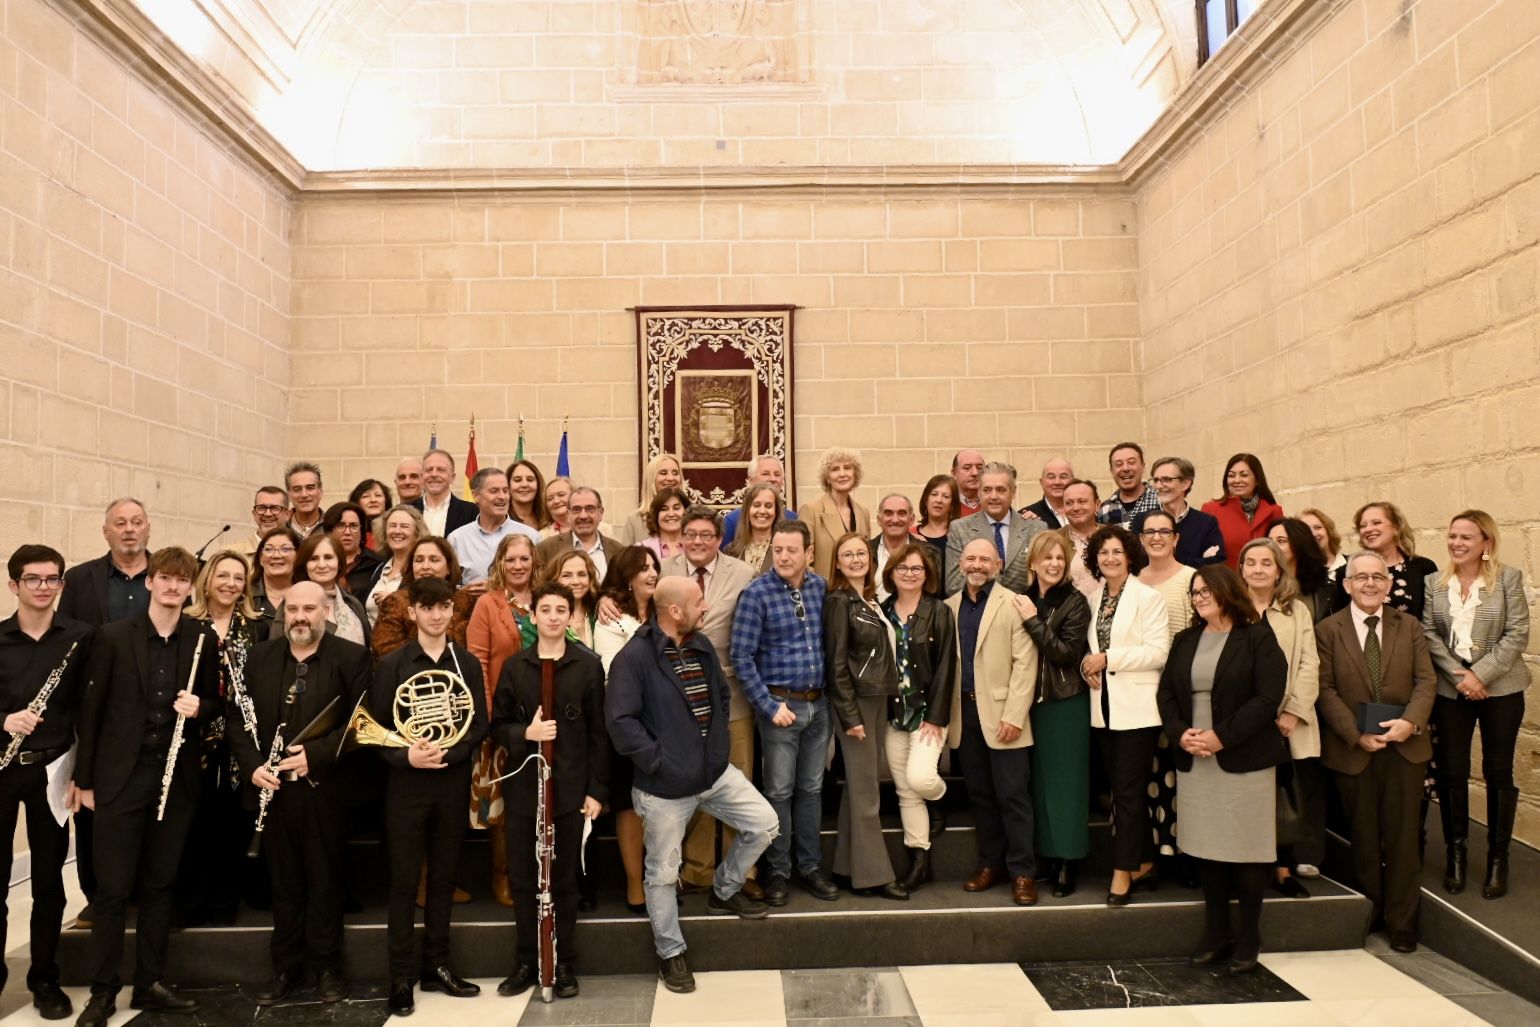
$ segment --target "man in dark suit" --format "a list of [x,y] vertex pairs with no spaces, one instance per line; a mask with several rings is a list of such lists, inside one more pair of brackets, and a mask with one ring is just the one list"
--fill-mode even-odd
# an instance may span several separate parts
[[948,595],[956,593],[965,585],[961,562],[963,550],[973,539],[984,538],[993,542],[1002,565],[999,575],[1000,583],[1013,592],[1026,592],[1029,570],[1026,563],[1026,554],[1031,536],[1048,528],[1042,521],[1028,521],[1013,509],[1017,481],[1015,467],[999,462],[992,462],[985,465],[980,475],[979,496],[982,505],[979,512],[952,522],[948,535],[946,589]]
[[1041,520],[1051,529],[1061,528],[1069,523],[1068,515],[1065,511],[1063,499],[1065,489],[1075,477],[1071,464],[1063,458],[1054,458],[1045,463],[1040,479],[1043,495],[1039,501],[1021,510],[1024,518]]
[[[1416,618],[1384,604],[1392,581],[1383,558],[1366,550],[1355,555],[1345,567],[1344,581],[1352,603],[1316,626],[1320,684],[1318,710],[1322,725],[1322,763],[1336,774],[1339,791],[1350,822],[1353,860],[1360,886],[1371,901],[1377,918],[1383,917],[1394,950],[1408,953],[1416,949],[1421,859],[1419,844],[1420,806],[1425,770],[1433,752],[1426,730],[1436,690],[1436,679],[1424,633]],[[1377,709],[1365,710],[1366,704],[1383,704]]]
[[[148,573],[148,547],[152,525],[142,502],[125,496],[114,501],[106,509],[102,532],[110,548],[106,555],[77,565],[64,573],[64,589],[58,604],[58,615],[83,622],[93,628],[143,613],[149,608]],[[97,893],[97,877],[94,871],[93,842],[94,813],[83,807],[73,817],[76,839],[76,874],[87,904],[76,919],[76,928],[90,928],[94,916],[91,903]]]
[[453,531],[476,520],[479,512],[476,504],[453,494],[452,489],[455,478],[455,462],[453,456],[444,450],[434,449],[425,454],[422,459],[422,495],[407,504],[422,512],[431,534],[447,538]]
[[625,546],[615,539],[598,531],[605,511],[600,493],[592,487],[578,486],[571,491],[568,504],[568,518],[573,530],[547,538],[538,545],[537,551],[543,566],[549,566],[559,554],[572,549],[579,549],[587,553],[594,564],[601,582],[607,573],[609,562],[617,558]]
[[[1160,502],[1160,509],[1172,517],[1176,531],[1175,559],[1179,563],[1196,568],[1226,561],[1226,553],[1223,536],[1217,518],[1190,506],[1187,500],[1195,479],[1195,468],[1191,462],[1182,457],[1161,457],[1152,466],[1151,484]],[[1143,530],[1143,518],[1152,511],[1146,511],[1135,516],[1132,530],[1137,534]]]
[[[103,1027],[114,1013],[122,958],[127,904],[137,883],[136,966],[131,1007],[179,1013],[196,1009],[196,1001],[179,995],[163,982],[174,887],[185,838],[197,806],[200,789],[199,751],[203,720],[220,715],[218,638],[211,627],[181,614],[197,573],[196,558],[178,546],[156,551],[148,565],[151,600],[147,613],[103,626],[92,650],[81,717],[75,778],[79,803],[96,811],[95,860],[99,880],[92,937],[93,976],[90,1001],[77,1022],[78,1027]],[[163,779],[174,748],[176,752],[163,819],[159,815]],[[185,744],[174,743],[179,727]]]
[[[257,732],[255,741],[235,710],[226,716],[226,734],[243,777],[251,783],[248,805],[257,805],[257,788],[273,791],[262,835],[272,887],[274,930],[271,946],[275,977],[252,995],[259,1006],[281,1003],[304,977],[307,967],[314,969],[321,1002],[337,1002],[347,995],[342,973],[343,909],[347,807],[344,782],[337,772],[337,751],[350,713],[371,683],[371,661],[367,648],[325,632],[327,601],[321,587],[311,582],[294,583],[285,597],[285,637],[258,644],[249,654],[246,673]],[[335,701],[338,707],[335,729],[300,745],[288,745],[275,773],[266,768],[279,725],[290,739]]]

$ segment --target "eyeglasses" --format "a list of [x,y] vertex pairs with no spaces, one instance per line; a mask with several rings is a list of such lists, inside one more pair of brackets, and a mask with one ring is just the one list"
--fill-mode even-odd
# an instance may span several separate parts
[[280,513],[287,508],[281,505],[265,504],[253,506],[253,512],[262,515],[275,515]]
[[802,621],[806,621],[806,612],[802,595],[799,589],[789,588],[788,590],[793,606],[794,614],[797,620]]
[[1190,591],[1190,597],[1194,599],[1202,598],[1207,599],[1213,599],[1213,591],[1207,587],[1198,587]]
[[291,546],[285,546],[281,547],[266,547],[263,551],[263,556],[291,556],[296,553],[296,549]]
[[359,525],[350,523],[339,523],[332,531],[342,533],[357,534],[361,529]]
[[1169,539],[1177,533],[1172,529],[1145,529],[1140,532],[1141,536],[1145,537]]
[[899,565],[894,568],[894,574],[908,574],[910,575],[923,574],[925,570],[924,566],[906,565]]
[[591,514],[598,513],[601,508],[596,505],[576,505],[578,506],[568,505],[568,512],[572,514]]
[[1381,573],[1362,573],[1352,575],[1347,579],[1356,585],[1363,585],[1371,583],[1381,585],[1388,583],[1391,579],[1388,575]]
[[1186,479],[1172,476],[1156,476],[1151,479],[1154,484],[1161,485],[1171,485],[1179,483]]
[[686,541],[709,541],[717,538],[717,533],[713,531],[687,531],[682,534],[682,538]]
[[21,585],[32,590],[45,589],[52,590],[62,587],[64,580],[61,576],[54,576],[44,577],[37,575],[24,575],[19,580]]
[[309,663],[299,663],[296,667],[296,678],[289,690],[287,699],[292,702],[299,696],[304,694],[307,688],[306,679],[309,669]]

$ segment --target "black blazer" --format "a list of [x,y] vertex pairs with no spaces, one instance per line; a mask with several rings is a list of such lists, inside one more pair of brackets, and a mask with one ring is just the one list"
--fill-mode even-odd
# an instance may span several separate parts
[[92,627],[99,627],[107,622],[109,605],[108,588],[108,577],[111,566],[111,552],[98,558],[78,564],[64,572],[65,587],[59,599],[57,610],[59,615],[80,621]]
[[1075,697],[1088,688],[1080,672],[1080,662],[1089,650],[1090,607],[1083,594],[1066,578],[1041,597],[1035,582],[1026,593],[1038,608],[1038,614],[1023,622],[1039,653],[1036,702],[1052,702]]
[[[1214,516],[1189,505],[1188,509],[1176,527],[1177,534],[1173,556],[1178,563],[1195,568],[1225,562],[1227,557],[1223,534],[1218,521]],[[1136,519],[1131,530],[1136,534],[1142,530],[1144,518],[1153,511],[1147,511]]]
[[[607,804],[610,745],[604,717],[604,673],[601,661],[591,650],[568,641],[565,653],[554,666],[554,702],[552,708],[542,711],[542,719],[557,720],[557,734],[553,743],[551,784],[554,788],[554,811],[557,816],[580,809],[586,795]],[[507,773],[515,770],[529,756],[539,751],[539,743],[525,739],[525,732],[542,700],[542,662],[534,645],[520,650],[505,660],[493,699],[492,736],[508,753]],[[522,817],[536,816],[536,765],[534,761],[502,783],[507,810]]]
[[[458,528],[475,520],[480,515],[477,505],[451,493],[446,519],[446,525],[443,537],[447,537]],[[424,499],[420,497],[406,504],[421,512],[424,510]]]
[[362,548],[356,560],[354,566],[344,577],[348,592],[361,601],[366,599],[383,568],[388,562],[367,548]]
[[[350,714],[371,683],[372,662],[367,648],[331,635],[323,635],[310,671],[306,675],[306,691],[299,696],[285,728],[290,738],[310,723],[334,697],[341,697],[341,713],[336,730],[305,744],[305,752],[309,769],[307,781],[322,786],[333,779],[338,759],[337,752]],[[254,807],[257,792],[250,775],[267,761],[278,724],[284,720],[286,695],[294,677],[292,670],[285,674],[284,663],[289,644],[286,638],[277,638],[256,644],[247,657],[243,681],[246,692],[253,701],[258,729],[258,744],[254,744],[232,699],[226,712],[226,735],[239,768],[248,805]]]
[[[909,633],[908,653],[911,678],[926,694],[925,722],[944,729],[949,726],[957,670],[955,617],[944,601],[934,596],[922,595],[908,625]],[[884,611],[891,613],[896,607],[896,595],[891,595],[883,604]]]
[[[149,674],[148,613],[105,625],[99,630],[88,665],[86,691],[78,726],[79,744],[74,780],[81,789],[95,789],[97,808],[119,795],[139,758],[145,718]],[[195,795],[201,790],[198,740],[202,735],[201,725],[221,715],[223,704],[219,697],[219,640],[211,626],[182,615],[178,630],[177,691],[186,686],[198,637],[205,638],[193,690],[200,700],[199,716],[185,726],[176,772]]]
[[[842,731],[863,724],[858,697],[898,695],[898,676],[891,639],[893,630],[885,616],[862,601],[849,589],[836,589],[826,595],[823,611],[823,646],[825,661],[825,678],[830,704]],[[874,732],[880,725],[869,725]]]
[[1052,530],[1067,526],[1067,524],[1061,524],[1057,515],[1052,509],[1045,495],[1039,501],[1023,508],[1020,512],[1024,516],[1030,513],[1045,524]]
[[[1223,747],[1216,756],[1222,770],[1239,774],[1275,766],[1290,760],[1289,746],[1274,722],[1286,691],[1288,664],[1272,630],[1264,621],[1251,625],[1236,624],[1230,632],[1217,663],[1211,700],[1213,728]],[[1192,726],[1192,665],[1204,626],[1202,621],[1176,635],[1160,680],[1157,699],[1165,732],[1170,739],[1177,769],[1190,771],[1194,757],[1179,746],[1180,737]]]

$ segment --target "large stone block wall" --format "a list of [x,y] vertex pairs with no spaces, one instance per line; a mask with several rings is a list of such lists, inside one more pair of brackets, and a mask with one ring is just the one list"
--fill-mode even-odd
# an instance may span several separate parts
[[[1238,87],[1137,187],[1144,388],[1150,446],[1187,454],[1200,465],[1199,493],[1217,495],[1222,460],[1240,448],[1260,454],[1286,511],[1320,505],[1344,522],[1367,500],[1384,497],[1398,503],[1418,530],[1419,551],[1443,561],[1443,530],[1452,514],[1471,505],[1491,511],[1503,528],[1503,558],[1521,566],[1533,587],[1540,563],[1540,278],[1540,5],[1531,0],[1348,0],[1272,54],[1264,73]],[[1540,694],[1533,691],[1518,764],[1528,796],[1540,793]],[[1540,806],[1529,805],[1529,836],[1540,834]],[[1540,630],[1529,651],[1540,653]]]
[[866,501],[896,487],[912,494],[963,445],[1015,461],[1030,480],[1046,457],[1065,452],[1092,472],[1104,462],[1107,443],[1140,432],[1133,203],[1124,193],[1041,191],[999,198],[836,196],[741,200],[613,198],[552,201],[304,199],[294,221],[292,451],[318,457],[338,484],[388,472],[401,453],[422,449],[436,420],[441,444],[463,455],[467,413],[477,413],[480,457],[504,460],[514,451],[517,416],[525,416],[530,450],[549,469],[564,415],[570,414],[575,474],[605,488],[610,512],[634,506],[639,468],[634,305],[796,303],[795,429],[802,496],[816,494],[816,454],[832,444],[855,446],[866,454]]
[[116,495],[135,494],[150,506],[155,542],[199,543],[215,525],[250,508],[250,485],[274,476],[288,447],[289,199],[265,177],[225,151],[214,132],[43,0],[7,0],[0,8],[0,451],[0,552],[26,541],[48,540],[74,561],[100,554],[103,506]]

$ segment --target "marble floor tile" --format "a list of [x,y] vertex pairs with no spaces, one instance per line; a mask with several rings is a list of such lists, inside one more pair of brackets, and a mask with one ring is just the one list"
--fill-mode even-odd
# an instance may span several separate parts
[[1307,997],[1262,966],[1250,973],[1231,977],[1226,971],[1228,964],[1197,968],[1189,966],[1185,960],[1174,961],[1142,962],[1141,966],[1177,1004],[1186,1005],[1302,1001]]
[[872,1017],[902,1017],[916,1014],[916,1008],[898,971],[875,971],[860,969],[847,969],[836,973],[821,971],[783,971],[782,976],[785,1015],[788,1020],[819,1020],[829,1018]]
[[[473,998],[458,998],[434,992],[423,992],[419,987],[415,999],[415,1013],[409,1018],[389,1018],[392,1024],[409,1022],[415,1027],[465,1027],[472,1024],[517,1023],[530,998],[530,992],[520,996],[506,997],[497,994],[496,987],[499,979],[475,979],[482,992]],[[254,1027],[266,1027],[266,1017],[257,1020]]]
[[1051,1008],[1059,1011],[1174,1006],[1178,1004],[1145,968],[1134,962],[1029,966],[1023,971]]
[[1440,996],[1426,994],[1409,996],[1349,999],[1319,1000],[1314,1003],[1349,1027],[1483,1027],[1487,1023],[1475,1014]]
[[[899,970],[915,1008],[927,1025],[935,1024],[939,1015],[964,1015],[976,1018],[1019,1015],[1025,1012],[1043,1013],[1049,1010],[1047,1002],[1015,963],[903,967]],[[971,1021],[982,1027],[984,1019]]]
[[652,1021],[653,1005],[657,989],[657,977],[650,975],[579,977],[580,993],[575,999],[565,1000],[559,999],[548,1005],[531,992],[527,994],[528,1005],[524,1009],[522,1017],[514,1021],[522,1027],[535,1027],[539,1025],[561,1025],[565,1027],[580,1025],[604,1025],[608,1027],[623,1025],[649,1025]]
[[1373,955],[1362,950],[1335,952],[1265,953],[1260,958],[1264,967],[1312,1000],[1396,998],[1407,996],[1433,996],[1433,992]]
[[1378,957],[1389,966],[1421,983],[1436,993],[1447,996],[1495,993],[1503,991],[1499,986],[1440,954],[1429,950],[1420,950],[1412,954],[1389,953]]
[[656,984],[652,1018],[653,1025],[694,1024],[732,1025],[740,1027],[782,1027],[786,1021],[781,971],[721,971],[695,974],[697,989],[694,993],[678,994],[668,991],[659,980]]

